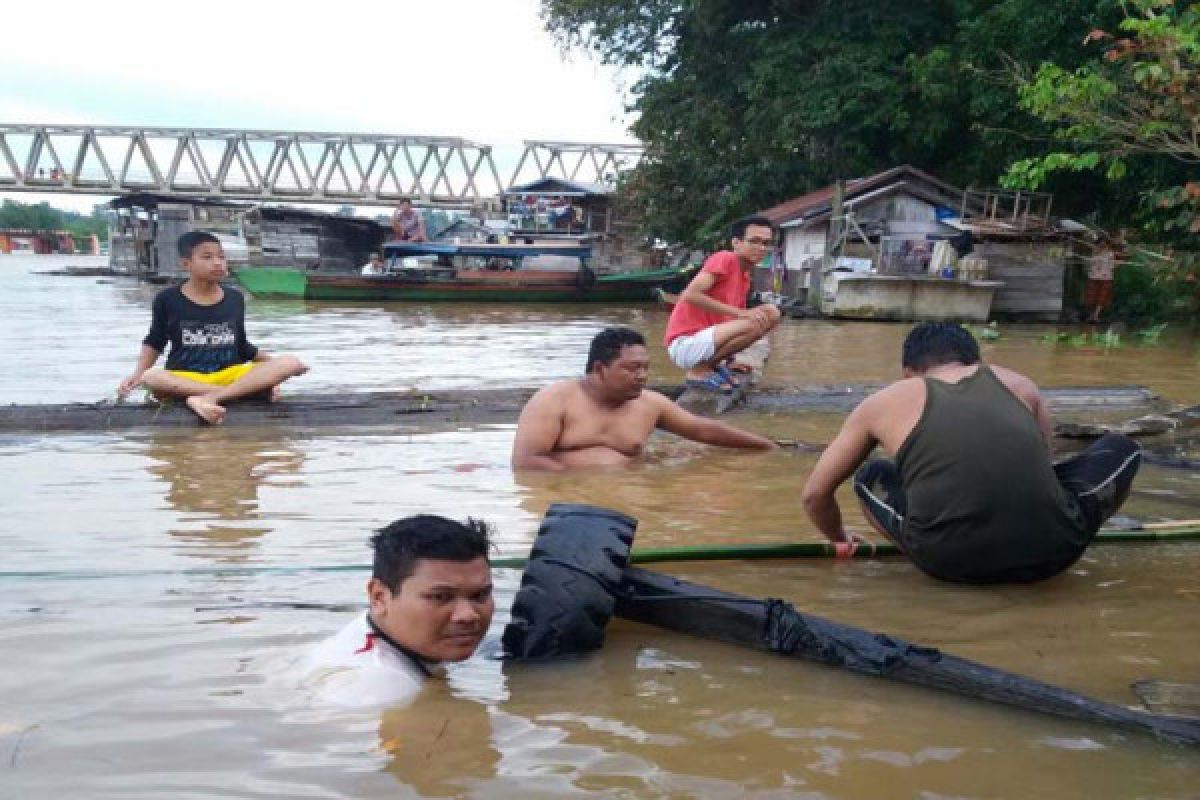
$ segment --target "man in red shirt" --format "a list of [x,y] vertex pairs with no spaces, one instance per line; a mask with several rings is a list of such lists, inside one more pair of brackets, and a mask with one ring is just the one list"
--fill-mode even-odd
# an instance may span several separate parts
[[751,285],[750,271],[763,260],[774,244],[774,230],[768,218],[754,216],[734,222],[731,231],[732,249],[713,254],[680,296],[667,325],[664,341],[673,363],[686,370],[686,385],[728,393],[734,389],[733,371],[741,371],[733,357],[766,335],[779,324],[781,314],[777,306],[768,304],[747,309],[746,302]]

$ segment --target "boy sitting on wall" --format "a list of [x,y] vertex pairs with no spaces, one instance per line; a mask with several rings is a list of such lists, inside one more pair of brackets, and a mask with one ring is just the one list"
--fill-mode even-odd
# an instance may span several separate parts
[[[206,232],[194,231],[182,235],[176,243],[182,266],[189,276],[182,285],[161,290],[153,300],[151,324],[132,374],[120,382],[117,397],[122,398],[141,385],[159,398],[183,398],[189,408],[208,424],[220,424],[226,416],[225,402],[266,392],[275,400],[278,385],[289,378],[305,373],[309,368],[293,355],[272,357],[246,340],[244,299],[239,291],[224,288],[220,282],[229,276],[225,256],[218,238]],[[170,348],[164,368],[152,368],[169,342]]]

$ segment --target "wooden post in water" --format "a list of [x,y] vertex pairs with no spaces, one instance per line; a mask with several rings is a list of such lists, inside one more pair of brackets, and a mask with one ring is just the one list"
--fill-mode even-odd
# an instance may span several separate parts
[[814,274],[810,275],[807,302],[808,307],[817,313],[821,313],[824,272],[832,267],[835,248],[839,248],[842,239],[844,188],[844,183],[840,179],[835,182],[831,206],[831,213],[822,260],[819,267]]

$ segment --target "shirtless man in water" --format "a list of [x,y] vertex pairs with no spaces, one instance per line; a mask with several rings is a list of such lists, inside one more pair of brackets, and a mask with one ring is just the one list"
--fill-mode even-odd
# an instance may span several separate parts
[[641,455],[651,432],[657,427],[698,442],[740,449],[769,450],[778,447],[770,439],[689,413],[658,392],[645,390],[650,360],[642,334],[627,328],[608,328],[596,336],[591,343],[584,378],[558,382],[538,391],[527,403],[520,416],[512,453],[513,468],[559,471],[571,468],[626,465]]

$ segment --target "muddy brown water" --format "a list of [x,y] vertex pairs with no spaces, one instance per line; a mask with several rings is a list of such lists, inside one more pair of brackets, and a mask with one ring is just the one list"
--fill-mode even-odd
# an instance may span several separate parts
[[[523,553],[549,503],[572,500],[617,508],[639,518],[639,546],[811,540],[797,494],[813,455],[720,453],[663,436],[653,441],[646,462],[626,471],[515,477],[507,465],[511,425],[425,434],[384,431],[214,431],[0,437],[2,572],[54,572],[41,577],[0,577],[0,797],[27,798],[67,789],[82,797],[731,797],[893,798],[1198,797],[1200,750],[875,680],[616,621],[603,651],[587,658],[530,668],[477,657],[434,684],[408,709],[349,713],[315,707],[294,685],[292,661],[348,620],[347,612],[289,608],[286,603],[351,604],[362,601],[368,532],[394,517],[421,511],[480,516],[495,524],[501,553]],[[661,567],[692,580],[751,595],[784,597],[806,611],[901,636],[1119,703],[1137,702],[1127,684],[1142,678],[1200,682],[1200,543],[1094,547],[1066,576],[1032,587],[962,588],[928,581],[903,561],[716,563]],[[654,307],[348,306],[250,302],[250,328],[259,345],[302,354],[315,368],[295,384],[311,391],[535,385],[579,373],[587,340],[601,324],[626,323],[648,331],[657,377],[671,377],[660,340],[666,314]],[[51,258],[0,257],[0,402],[94,401],[108,393],[133,362],[153,290],[119,281],[31,275],[63,263]],[[1172,332],[1157,347],[1077,348],[1040,342],[1046,327],[1002,326],[1003,338],[986,346],[987,356],[1051,385],[1142,384],[1177,402],[1200,402],[1197,341]],[[780,330],[766,380],[777,387],[880,381],[892,379],[904,326],[800,321]],[[1200,475],[1146,467],[1125,513],[1140,519],[1200,518]],[[742,424],[778,436],[825,441],[837,430],[839,414],[742,416]],[[519,575],[501,569],[499,607],[507,607]],[[314,565],[347,567],[346,571],[291,571]]]

